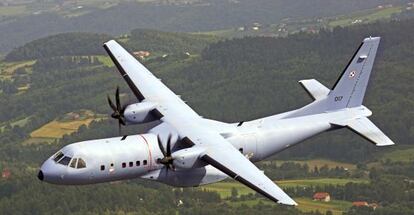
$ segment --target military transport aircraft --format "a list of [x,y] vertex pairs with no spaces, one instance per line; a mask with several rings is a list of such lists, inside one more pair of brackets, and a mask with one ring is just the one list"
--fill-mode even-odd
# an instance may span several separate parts
[[348,128],[378,146],[386,146],[395,144],[368,119],[372,112],[362,104],[368,82],[380,40],[380,37],[369,37],[364,40],[332,89],[329,89],[314,79],[298,81],[315,101],[299,109],[247,122],[228,123],[202,118],[122,47],[117,42],[112,40],[103,45],[139,102],[122,106],[119,97],[119,89],[117,89],[115,105],[108,96],[109,104],[113,110],[112,117],[118,120],[120,126],[158,121],[159,123],[145,134],[134,135],[87,141],[71,144],[64,147],[44,162],[38,174],[39,179],[50,183],[68,185],[88,184],[135,178],[142,178],[180,187],[196,186],[218,182],[229,177],[236,180],[275,202],[287,205],[296,205],[298,204],[252,163],[262,160],[317,134],[341,128]]

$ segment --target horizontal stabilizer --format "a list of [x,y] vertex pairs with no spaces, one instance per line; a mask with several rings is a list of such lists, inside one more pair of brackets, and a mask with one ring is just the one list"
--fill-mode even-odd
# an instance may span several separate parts
[[301,84],[301,85],[314,100],[316,100],[324,98],[329,94],[330,90],[322,84],[316,80],[314,79],[310,79],[308,80],[302,80],[298,82]]
[[375,144],[377,146],[385,146],[394,145],[395,143],[389,138],[374,124],[367,118],[366,117],[362,117],[362,118],[355,119],[351,121],[347,124],[347,127],[364,138]]

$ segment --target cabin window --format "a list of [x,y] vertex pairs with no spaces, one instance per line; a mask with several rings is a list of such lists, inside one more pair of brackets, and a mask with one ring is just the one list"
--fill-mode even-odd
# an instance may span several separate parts
[[140,161],[136,161],[136,166],[140,166]]
[[100,171],[104,171],[105,169],[105,165],[101,165],[100,169],[102,170]]
[[62,164],[63,165],[68,166],[68,165],[72,158],[70,157],[65,156],[65,157],[62,158],[58,163]]
[[129,162],[129,167],[133,167],[133,162]]
[[109,165],[112,167],[115,165],[112,163]]
[[77,168],[79,169],[87,167],[86,166],[86,165],[85,161],[81,158],[79,158],[77,164]]
[[73,159],[72,160],[70,164],[71,169],[72,168],[76,168],[77,158],[75,158]]
[[243,155],[243,148],[239,148],[239,150]]
[[126,163],[124,163],[126,162],[122,163],[122,168],[125,168],[126,167]]
[[53,160],[56,162],[57,162],[65,155],[60,151],[54,156]]
[[143,165],[147,165],[147,160],[143,160]]

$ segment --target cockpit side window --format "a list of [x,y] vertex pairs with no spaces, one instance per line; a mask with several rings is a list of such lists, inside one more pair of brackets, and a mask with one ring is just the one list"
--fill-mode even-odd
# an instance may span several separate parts
[[87,167],[86,166],[86,165],[85,161],[81,158],[78,159],[77,168],[79,169]]
[[76,168],[77,158],[75,158],[73,159],[72,160],[70,164],[71,169],[72,168]]
[[57,152],[53,158],[54,161],[57,162],[65,155],[60,151],[58,153]]
[[70,157],[69,157],[66,156],[62,158],[58,163],[59,163],[66,166],[68,165],[72,158]]

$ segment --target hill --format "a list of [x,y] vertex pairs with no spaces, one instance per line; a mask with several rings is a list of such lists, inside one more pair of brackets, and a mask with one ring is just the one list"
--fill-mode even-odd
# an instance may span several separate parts
[[[0,39],[0,52],[5,52],[32,40],[51,35],[71,31],[80,32],[84,31],[114,35],[120,35],[136,28],[151,28],[166,31],[185,31],[189,32],[208,31],[231,28],[248,25],[257,22],[263,24],[274,24],[287,19],[306,19],[318,17],[341,15],[376,7],[382,4],[401,4],[407,0],[344,0],[340,1],[322,0],[298,0],[294,1],[274,0],[264,0],[260,1],[240,0],[236,1],[226,0],[205,0],[201,1],[185,1],[192,3],[184,4],[176,4],[176,1],[135,2],[131,1],[123,2],[119,1],[119,4],[103,4],[99,1],[94,2],[96,8],[89,10],[85,6],[89,1],[81,1],[71,7],[76,8],[80,6],[82,9],[77,9],[71,14],[62,13],[55,8],[65,7],[58,3],[54,7],[51,3],[33,7],[29,5],[28,9],[34,8],[33,15],[24,13],[20,16],[14,16],[0,23],[0,29],[3,35]],[[43,11],[45,7],[51,9]]]
[[[0,94],[0,170],[10,170],[12,176],[0,179],[0,214],[52,213],[97,214],[251,214],[259,212],[264,215],[277,211],[282,215],[323,215],[317,212],[310,212],[263,203],[264,199],[249,192],[232,199],[221,199],[219,193],[200,189],[174,189],[164,185],[137,180],[118,183],[76,187],[60,187],[40,183],[35,176],[40,163],[63,146],[77,141],[107,137],[118,135],[117,126],[112,120],[83,123],[66,115],[86,109],[98,114],[106,114],[110,112],[106,99],[107,94],[112,96],[117,85],[121,86],[122,104],[136,101],[122,78],[107,58],[94,52],[79,53],[83,56],[70,56],[52,47],[44,53],[55,50],[57,54],[25,62],[0,62],[1,73],[5,67],[7,75],[0,74],[2,90]],[[398,144],[409,146],[413,138],[412,111],[414,96],[412,69],[414,65],[413,58],[413,19],[401,22],[380,23],[336,29],[313,34],[302,33],[284,38],[269,38],[261,37],[237,39],[214,42],[216,38],[207,38],[196,35],[189,36],[195,44],[198,39],[203,45],[192,45],[193,52],[190,57],[178,54],[183,50],[173,49],[172,57],[143,60],[144,64],[203,116],[226,121],[248,120],[298,107],[310,101],[306,94],[296,82],[301,79],[316,78],[330,87],[363,38],[372,35],[383,37],[382,42],[365,104],[374,111],[373,120]],[[302,201],[306,207],[312,210],[322,206],[309,202],[314,192],[329,192],[335,200],[347,207],[326,207],[345,212],[350,215],[381,214],[413,214],[414,187],[411,181],[414,176],[413,164],[408,155],[403,163],[393,157],[399,157],[404,148],[391,154],[382,155],[383,149],[378,149],[350,132],[342,131],[321,136],[289,149],[276,157],[281,160],[295,160],[278,165],[268,161],[258,165],[274,178],[286,178],[291,182],[285,189],[293,197]],[[77,131],[58,135],[59,140],[40,140],[35,144],[26,144],[32,132],[58,126],[59,122],[75,123]],[[152,52],[166,52],[171,38],[179,44],[188,39],[187,35],[165,33],[150,42],[159,41],[163,44],[155,44]],[[378,203],[382,206],[374,212],[359,208],[348,209],[352,201],[366,201]],[[336,162],[323,165],[303,162],[308,158],[313,158],[345,161],[351,170],[334,166],[343,165]],[[125,127],[123,134],[144,133],[148,125]],[[4,86],[17,86],[22,83],[30,85],[25,91],[4,91]],[[132,36],[119,38],[123,43],[136,49],[140,49],[141,44],[134,45]],[[36,53],[35,46],[28,46],[27,53]],[[179,199],[184,203],[184,207],[179,206]],[[79,52],[71,49],[68,54]],[[295,186],[304,183],[308,186]],[[145,35],[145,31],[136,35]]]

